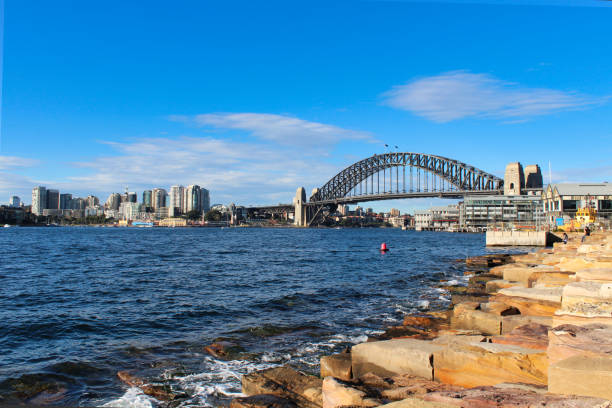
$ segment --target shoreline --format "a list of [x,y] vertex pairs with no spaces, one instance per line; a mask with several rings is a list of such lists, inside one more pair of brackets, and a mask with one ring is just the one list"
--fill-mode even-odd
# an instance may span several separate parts
[[242,377],[242,389],[245,397],[234,398],[231,408],[278,407],[337,408],[343,406],[429,407],[433,408],[474,406],[501,407],[553,406],[558,407],[612,407],[612,391],[609,386],[612,374],[612,234],[598,232],[581,242],[581,236],[573,233],[567,244],[557,243],[552,247],[521,255],[487,255],[466,259],[466,274],[471,273],[468,286],[448,286],[452,299],[451,309],[405,316],[402,326],[388,327],[384,334],[357,345],[343,353],[321,357],[320,376],[308,376],[287,366],[257,371]]

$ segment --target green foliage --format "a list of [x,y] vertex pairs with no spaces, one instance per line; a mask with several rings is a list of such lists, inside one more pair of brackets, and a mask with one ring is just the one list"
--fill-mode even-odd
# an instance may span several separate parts
[[220,221],[223,219],[223,215],[220,211],[216,210],[211,210],[207,212],[204,217],[205,221]]
[[185,215],[186,218],[190,220],[197,220],[201,219],[202,213],[196,210],[191,210],[193,211],[190,211],[186,214]]

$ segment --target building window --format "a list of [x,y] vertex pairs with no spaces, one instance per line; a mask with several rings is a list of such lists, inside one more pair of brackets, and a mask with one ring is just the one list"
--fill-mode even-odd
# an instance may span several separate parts
[[563,200],[563,210],[566,211],[576,211],[578,208],[578,200]]

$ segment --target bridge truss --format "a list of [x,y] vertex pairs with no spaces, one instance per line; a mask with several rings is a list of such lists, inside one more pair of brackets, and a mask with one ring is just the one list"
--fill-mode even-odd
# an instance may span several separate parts
[[436,197],[457,198],[466,195],[478,195],[501,194],[503,190],[503,179],[497,177],[467,164],[449,158],[419,153],[400,153],[396,152],[372,156],[355,163],[338,173],[310,197],[310,204],[322,205],[329,204],[344,204],[380,200],[426,197]]

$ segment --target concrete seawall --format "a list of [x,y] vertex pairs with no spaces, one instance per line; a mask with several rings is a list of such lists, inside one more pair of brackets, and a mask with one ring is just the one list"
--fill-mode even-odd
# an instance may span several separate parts
[[560,240],[559,238],[549,232],[543,231],[486,231],[486,246],[543,246],[552,245],[552,243]]

